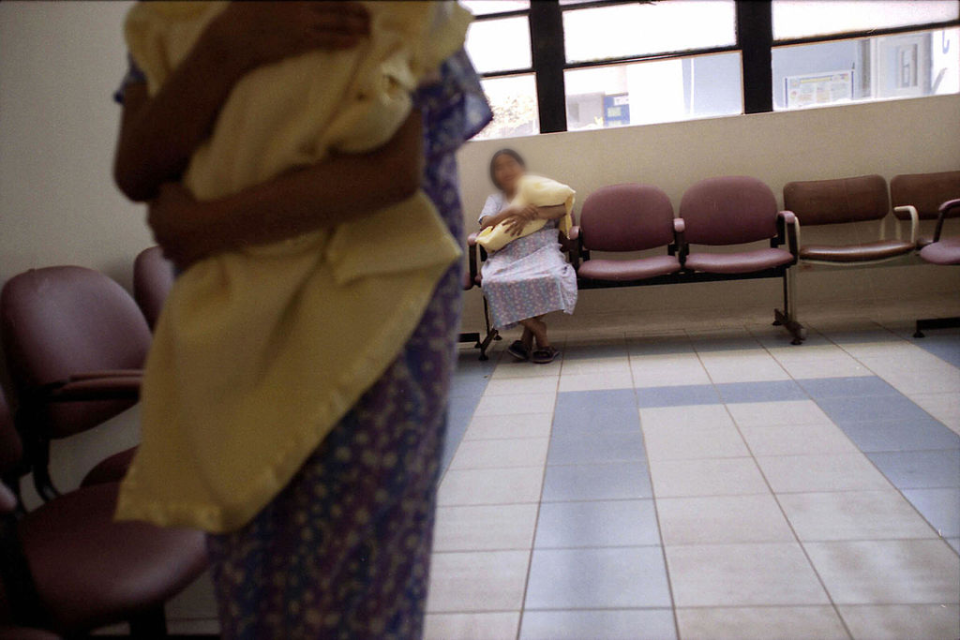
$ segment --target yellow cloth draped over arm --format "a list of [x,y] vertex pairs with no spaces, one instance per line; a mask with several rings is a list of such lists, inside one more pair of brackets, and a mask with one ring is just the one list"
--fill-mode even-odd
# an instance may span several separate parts
[[[238,529],[260,511],[286,484],[334,426],[389,366],[417,325],[441,276],[462,252],[428,198],[421,191],[407,200],[348,223],[283,242],[222,254],[199,262],[178,278],[157,325],[142,388],[142,443],[120,492],[116,517],[221,532]],[[314,164],[334,152],[364,152],[385,144],[413,109],[410,94],[422,79],[462,46],[470,15],[454,3],[412,2],[367,2],[372,33],[358,48],[344,51],[315,51],[256,69],[240,80],[225,102],[209,139],[194,153],[184,177],[184,183],[199,200],[220,199],[294,168]],[[125,33],[131,55],[144,72],[152,95],[189,51],[208,22],[227,6],[225,2],[140,2],[128,14]]]
[[[520,180],[516,195],[511,202],[511,206],[535,205],[539,207],[565,205],[566,214],[559,220],[558,227],[564,234],[568,233],[572,223],[572,214],[576,192],[566,185],[545,177],[530,175],[525,175]],[[527,223],[518,236],[511,235],[506,228],[506,222],[485,229],[478,234],[476,243],[491,252],[499,250],[514,240],[533,234],[543,228],[547,221],[538,219]]]

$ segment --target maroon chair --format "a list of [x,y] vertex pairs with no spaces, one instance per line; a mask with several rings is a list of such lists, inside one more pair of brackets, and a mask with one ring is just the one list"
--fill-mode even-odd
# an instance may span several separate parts
[[[960,265],[960,236],[942,238],[943,223],[946,218],[960,216],[960,199],[953,199],[945,202],[939,207],[939,216],[932,241],[920,251],[920,258],[929,263],[943,266]],[[944,318],[918,319],[916,323],[916,330],[913,337],[922,338],[924,329],[939,329],[960,327],[960,316]]]
[[175,281],[175,273],[173,264],[164,258],[162,250],[158,245],[144,250],[135,258],[133,283],[134,299],[141,310],[151,330],[155,327],[165,301]]
[[[667,195],[656,186],[639,184],[619,184],[600,188],[588,196],[582,206],[579,225],[571,228],[570,239],[574,244],[571,260],[579,278],[580,288],[596,288],[610,286],[616,283],[626,286],[677,273],[683,268],[676,251],[682,244],[683,220],[675,219],[672,205]],[[619,260],[590,258],[590,251],[617,252],[637,252],[659,248],[667,249],[665,255]]]
[[[129,621],[133,638],[153,638],[165,636],[164,604],[198,578],[207,565],[203,533],[184,529],[166,529],[139,522],[117,522],[113,520],[119,484],[113,482],[81,488],[55,498],[32,512],[17,514],[17,500],[6,485],[0,485],[0,553],[0,628],[13,626],[40,628],[71,636],[83,634],[104,625]],[[0,453],[0,474],[16,488],[19,484],[19,461],[8,443],[18,440],[2,393],[0,397]],[[19,637],[50,637],[33,634]]]
[[[937,227],[942,228],[944,217],[960,217],[960,208],[955,207],[944,213],[941,204],[960,197],[960,171],[943,172],[896,175],[890,182],[890,193],[894,214],[900,221],[911,220],[915,215],[918,220],[938,220]],[[933,242],[933,237],[917,237],[917,245],[920,249]]]
[[904,209],[902,213],[911,219],[910,239],[885,239],[882,233],[884,220],[890,212],[890,202],[885,179],[877,174],[850,178],[799,182],[791,182],[783,187],[784,207],[794,213],[804,227],[875,221],[878,225],[878,235],[875,241],[843,245],[801,245],[799,255],[804,262],[838,265],[857,265],[895,259],[914,252],[918,222],[915,212]]
[[796,218],[791,211],[779,211],[774,194],[762,181],[751,177],[738,176],[705,179],[690,187],[683,195],[680,207],[680,217],[685,223],[684,240],[690,245],[730,247],[759,242],[768,242],[770,247],[732,252],[715,252],[687,246],[680,250],[685,269],[697,275],[696,281],[773,277],[782,278],[784,285],[784,310],[775,310],[775,324],[785,326],[794,337],[793,344],[800,344],[805,337],[805,330],[796,320],[793,305],[793,271],[789,268],[796,263],[798,256],[797,246],[798,226]]
[[[25,440],[27,455],[33,470],[34,481],[41,496],[48,499],[57,494],[48,472],[50,440],[64,438],[91,429],[134,405],[138,399],[141,371],[151,340],[149,328],[134,300],[117,284],[99,272],[79,267],[65,266],[31,270],[9,279],[0,295],[0,325],[7,365],[19,402],[16,417],[18,428]],[[134,452],[129,450],[110,457],[92,471],[85,484],[119,479],[125,472]]]

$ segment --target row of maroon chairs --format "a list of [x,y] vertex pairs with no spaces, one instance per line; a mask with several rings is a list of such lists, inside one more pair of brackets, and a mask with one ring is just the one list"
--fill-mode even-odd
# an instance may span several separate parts
[[[164,603],[196,579],[207,566],[203,536],[196,531],[157,528],[142,522],[113,522],[117,491],[135,448],[111,456],[90,470],[77,488],[58,491],[48,471],[50,443],[96,427],[136,403],[152,325],[173,282],[172,270],[155,247],[137,257],[134,276],[136,299],[102,273],[78,267],[58,267],[30,270],[7,281],[0,296],[0,331],[18,409],[12,416],[4,396],[0,394],[0,505],[2,524],[0,531],[0,637],[26,637],[25,626],[67,635],[83,634],[108,623],[129,622],[133,637],[162,637],[165,633]],[[40,507],[28,512],[20,496],[20,481],[31,473],[38,493],[46,501]]]
[[[886,180],[878,175],[839,179],[788,183],[784,189],[785,210],[779,212],[773,192],[760,180],[741,176],[713,178],[700,181],[684,193],[677,217],[666,193],[652,185],[622,184],[603,187],[590,194],[582,205],[579,225],[572,228],[569,238],[560,238],[577,273],[580,289],[671,284],[735,279],[775,277],[784,279],[784,310],[775,310],[775,324],[782,324],[792,333],[794,345],[802,342],[806,333],[795,317],[793,265],[798,263],[861,266],[900,258],[922,247],[920,257],[935,264],[958,264],[957,239],[941,238],[944,218],[960,216],[960,171],[896,176],[891,182],[889,196]],[[844,245],[800,244],[800,227],[874,221],[882,223],[891,212],[891,195],[896,219],[910,222],[910,238],[885,239],[880,225],[877,240]],[[630,253],[658,251],[662,254],[624,259],[591,258],[591,252]],[[476,261],[475,236],[471,238],[469,287],[481,283]],[[933,238],[917,238],[919,220],[938,220]],[[954,319],[919,320],[918,328],[950,326]],[[767,248],[734,249],[756,242],[770,242]],[[482,352],[495,332],[488,331]],[[709,249],[717,245],[727,248],[720,253]]]

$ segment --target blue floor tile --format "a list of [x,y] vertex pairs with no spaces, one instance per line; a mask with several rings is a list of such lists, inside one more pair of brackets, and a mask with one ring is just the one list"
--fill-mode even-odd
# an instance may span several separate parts
[[891,395],[900,395],[899,391],[877,376],[863,376],[861,377],[846,377],[798,380],[799,383],[809,395],[815,399],[843,397]]
[[640,408],[646,408],[680,406],[710,404],[720,404],[720,397],[714,385],[686,385],[684,386],[674,386],[641,388],[636,390],[637,397]]
[[808,395],[795,382],[788,380],[782,381],[770,381],[716,384],[716,386],[724,403],[740,403],[799,400],[808,400]]
[[601,464],[548,466],[545,475],[542,502],[553,502],[653,498],[647,465],[645,461],[632,461]]
[[870,453],[866,454],[898,489],[955,488],[960,487],[960,451],[917,451]]
[[930,415],[902,394],[897,395],[818,398],[816,402],[832,420],[841,426],[846,423],[874,421],[899,421],[909,423],[921,423],[930,419]]
[[640,429],[639,415],[637,415],[633,431],[608,432],[599,425],[595,433],[588,436],[555,436],[551,438],[547,464],[554,465],[604,463],[605,462],[646,460],[642,433]]
[[671,606],[671,602],[662,550],[658,547],[635,547],[629,548],[554,550],[533,550],[525,605],[525,609],[659,608]]
[[632,431],[638,428],[638,410],[635,392],[631,389],[564,392],[558,394],[553,426],[553,434],[558,436],[591,435],[601,429],[605,431]]
[[543,503],[540,508],[535,545],[536,548],[585,548],[658,545],[660,540],[653,500],[615,500],[606,501]]
[[960,368],[960,329],[953,328],[951,329],[929,330],[923,331],[926,337],[912,340],[914,344],[924,349],[930,353],[959,368]]
[[583,640],[587,638],[594,640],[675,640],[677,636],[672,609],[633,609],[626,610],[525,611],[522,619],[520,640]]
[[960,437],[931,416],[923,419],[910,421],[896,420],[885,420],[854,422],[840,422],[839,425],[849,438],[864,452],[907,451],[946,449],[960,449]]
[[933,527],[937,530],[940,535],[947,538],[960,537],[960,488],[944,488],[940,489],[912,489],[903,491],[904,495]]

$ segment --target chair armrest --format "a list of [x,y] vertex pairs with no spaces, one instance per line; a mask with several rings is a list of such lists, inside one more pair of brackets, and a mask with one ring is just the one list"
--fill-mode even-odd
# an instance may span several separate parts
[[77,374],[72,374],[67,381],[71,382],[105,378],[136,377],[141,378],[143,375],[143,369],[119,369],[115,370],[107,370],[86,372]]
[[800,222],[794,212],[786,210],[778,212],[778,220],[783,224],[786,236],[786,239],[790,253],[794,256],[795,261],[799,258],[800,235]]
[[933,241],[935,242],[939,242],[945,218],[950,210],[960,207],[960,199],[952,199],[946,201],[940,205],[939,212],[935,229]]
[[70,381],[55,385],[49,385],[46,389],[45,400],[59,402],[114,400],[135,400],[139,399],[141,383],[141,377],[135,376],[118,376]]
[[919,222],[919,217],[917,209],[911,205],[906,205],[902,206],[898,206],[893,209],[895,213],[907,213],[910,217],[911,228],[910,239],[911,244],[916,245],[917,239],[917,234]]
[[468,246],[472,247],[476,246],[479,234],[478,232],[473,232],[475,233],[470,233],[467,237],[467,242]]
[[581,250],[582,246],[581,235],[581,230],[579,226],[574,225],[568,230],[567,237],[567,242],[561,244],[562,248],[568,253],[570,263],[573,267],[575,271],[578,271],[581,263]]
[[17,498],[13,491],[4,483],[0,483],[0,514],[10,514],[16,511],[18,504]]
[[674,218],[673,221],[674,232],[677,234],[683,234],[685,231],[685,221],[681,218]]
[[476,278],[479,272],[478,263],[478,247],[476,243],[477,235],[476,233],[468,235],[468,244],[467,248],[468,264],[467,275],[469,279],[469,283],[464,283],[464,289],[467,290],[476,285]]
[[573,225],[569,230],[567,236],[569,240],[578,242],[580,237],[580,227],[577,225]]

